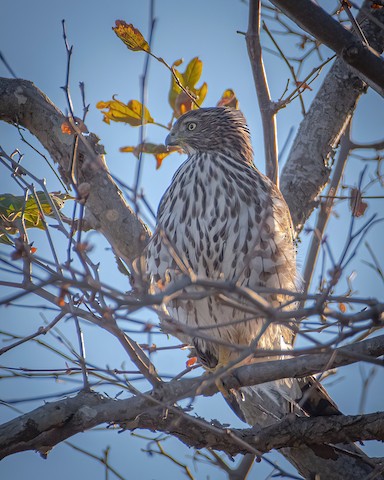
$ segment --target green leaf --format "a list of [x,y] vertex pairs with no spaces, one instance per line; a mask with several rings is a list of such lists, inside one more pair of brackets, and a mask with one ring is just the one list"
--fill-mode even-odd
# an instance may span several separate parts
[[[35,228],[44,229],[41,213],[33,195],[29,196],[26,202],[24,196],[17,196],[5,193],[0,195],[0,243],[9,243],[8,235],[12,235],[16,234],[18,230],[16,222],[24,213],[24,223],[26,228]],[[44,192],[40,191],[36,193],[42,210],[45,215],[50,216],[54,214],[52,207]],[[66,200],[74,198],[69,195],[57,193],[48,194],[58,210],[63,207]]]

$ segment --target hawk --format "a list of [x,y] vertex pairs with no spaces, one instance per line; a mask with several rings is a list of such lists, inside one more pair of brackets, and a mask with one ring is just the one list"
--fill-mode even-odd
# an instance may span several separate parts
[[[279,309],[288,299],[277,290],[295,291],[297,275],[292,225],[289,210],[278,188],[254,166],[249,130],[244,117],[239,110],[218,107],[193,110],[179,118],[166,139],[166,146],[180,146],[189,156],[175,174],[159,205],[156,231],[147,249],[147,266],[154,286],[174,283],[187,274],[199,280],[207,279],[236,286],[236,293],[217,291],[207,295],[203,287],[187,287],[182,295],[176,296],[167,304],[167,313],[178,326],[175,335],[192,346],[203,366],[212,370],[236,361],[246,348],[281,351],[289,349],[292,342],[292,331],[289,326],[268,320],[249,296],[253,292],[260,292],[260,300],[271,307]],[[256,388],[260,402],[260,414],[282,415],[287,412],[288,404],[300,396],[297,385],[290,379],[267,383]],[[250,350],[249,361],[255,361]],[[241,412],[241,416],[247,418],[247,412]]]
[[[173,126],[165,142],[168,146],[180,146],[189,156],[175,174],[159,205],[156,230],[146,249],[147,274],[151,277],[151,291],[170,287],[165,306],[163,325],[183,342],[189,344],[204,367],[210,371],[246,362],[264,361],[283,357],[282,352],[292,349],[293,333],[291,324],[277,321],[271,313],[295,308],[289,293],[297,291],[297,275],[293,232],[289,208],[277,187],[254,166],[249,130],[241,112],[230,107],[194,109],[180,117]],[[336,415],[341,413],[320,384],[313,377],[302,379],[282,379],[251,387],[243,387],[238,391],[226,391],[224,384],[218,385],[226,400],[239,416],[249,424],[263,427],[274,423],[292,411],[300,415]],[[352,461],[352,454],[361,459],[365,455],[354,445],[322,445],[285,449],[281,452],[308,478],[313,478],[317,471],[325,472],[324,478],[342,479],[345,466]],[[360,472],[358,463],[353,463],[353,468]],[[259,350],[263,351],[263,357],[257,356]]]

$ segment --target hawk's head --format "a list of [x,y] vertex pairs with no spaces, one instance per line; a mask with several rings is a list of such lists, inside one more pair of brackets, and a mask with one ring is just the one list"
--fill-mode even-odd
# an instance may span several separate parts
[[233,157],[237,157],[242,161],[252,163],[253,155],[250,139],[249,131],[243,114],[238,110],[226,107],[216,107],[212,108],[202,108],[190,111],[179,118],[173,126],[165,141],[166,146],[177,146],[181,147],[189,154],[196,152],[221,153]]

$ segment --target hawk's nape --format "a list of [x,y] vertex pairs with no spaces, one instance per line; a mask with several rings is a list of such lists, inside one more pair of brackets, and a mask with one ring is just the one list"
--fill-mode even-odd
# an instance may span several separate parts
[[[167,314],[178,326],[176,336],[193,348],[204,367],[212,371],[225,366],[257,361],[253,355],[256,350],[275,351],[273,355],[265,355],[261,360],[276,358],[276,350],[282,354],[292,347],[292,324],[271,321],[267,313],[269,308],[277,312],[294,308],[293,298],[285,292],[297,292],[296,258],[289,210],[278,188],[255,167],[249,131],[242,113],[231,108],[203,108],[186,113],[177,120],[166,140],[166,144],[181,146],[189,156],[177,171],[159,206],[156,230],[146,250],[148,273],[151,279],[152,290],[181,281],[186,275],[202,281],[216,281],[217,288],[208,289],[195,284],[184,289],[183,294],[175,297],[167,304]],[[239,416],[252,425],[263,427],[278,421],[292,411],[298,415],[339,414],[338,410],[322,388],[313,380],[282,379],[251,387],[241,388],[239,392],[224,392],[226,399]],[[353,463],[356,456],[360,461],[363,454],[354,446],[316,446],[284,449],[283,453],[306,478],[312,478],[319,472],[322,478],[343,479],[343,462]],[[361,468],[361,478],[370,473],[371,466],[356,460],[355,470]],[[320,413],[316,413],[317,405],[328,406]]]

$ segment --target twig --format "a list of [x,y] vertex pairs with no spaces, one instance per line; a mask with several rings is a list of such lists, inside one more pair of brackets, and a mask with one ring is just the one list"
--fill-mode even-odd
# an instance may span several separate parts
[[348,1],[344,0],[340,0],[340,3],[343,9],[346,13],[352,25],[353,29],[362,42],[367,46],[369,46],[369,44],[362,30],[350,10]]
[[349,123],[342,138],[340,146],[340,150],[331,181],[327,194],[327,199],[321,203],[316,225],[313,232],[310,246],[307,254],[303,276],[303,285],[305,292],[309,291],[310,286],[316,263],[323,240],[324,233],[334,204],[334,197],[337,193],[345,167],[352,145],[350,141],[350,123]]
[[276,127],[276,113],[274,104],[271,100],[262,57],[262,50],[260,40],[260,11],[261,5],[260,0],[250,0],[249,5],[249,18],[248,29],[246,35],[246,41],[255,85],[256,89],[263,126],[266,169],[266,173],[276,186],[279,186],[278,153]]
[[65,445],[66,445],[90,458],[91,458],[101,463],[105,466],[106,472],[110,472],[114,475],[120,480],[126,480],[126,477],[124,477],[120,474],[119,474],[115,468],[110,465],[108,461],[108,457],[109,447],[103,452],[105,456],[101,457],[100,457],[68,441],[64,441]]
[[10,65],[5,58],[4,54],[0,51],[0,61],[2,61],[4,65],[14,79],[18,78],[14,71],[11,67]]
[[82,121],[85,122],[86,117],[89,111],[90,105],[91,104],[86,104],[85,93],[85,86],[84,82],[79,82],[79,86],[81,94],[82,101],[83,107],[83,116]]
[[248,476],[250,473],[255,461],[256,457],[254,454],[246,454],[241,461],[237,468],[232,470],[232,471],[229,475],[229,480],[246,480]]
[[[147,55],[145,58],[143,73],[141,77],[141,93],[142,115],[141,123],[140,127],[139,144],[143,146],[145,135],[145,109],[147,93],[147,83],[149,68],[149,63],[151,56]],[[138,157],[133,194],[134,198],[133,198],[136,214],[138,214],[138,205],[137,201],[139,185],[141,177],[141,173],[143,158],[143,153],[141,148]],[[152,43],[152,39],[154,31],[156,20],[154,14],[154,0],[150,0],[150,11],[149,15],[150,19],[149,36],[148,43],[150,52],[150,47]]]
[[66,31],[66,24],[64,18],[62,21],[62,26],[63,38],[66,50],[67,55],[67,59],[66,78],[65,85],[61,88],[65,91],[70,115],[74,119],[74,112],[73,105],[70,93],[69,84],[70,78],[70,74],[71,58],[73,50],[73,46],[69,46],[68,39]]
[[80,322],[76,315],[73,316],[75,323],[79,346],[79,353],[78,357],[81,368],[83,380],[83,389],[86,391],[90,391],[90,387],[89,382],[87,370],[86,363],[84,338],[82,330],[80,326]]
[[[294,69],[287,58],[275,39],[264,21],[262,23],[263,28],[275,46],[280,56],[286,64],[288,68],[289,69],[294,81],[294,83],[297,87],[301,82],[299,82]],[[302,92],[299,92],[299,97],[301,106],[302,114],[305,115],[305,107],[304,102],[302,96]]]

